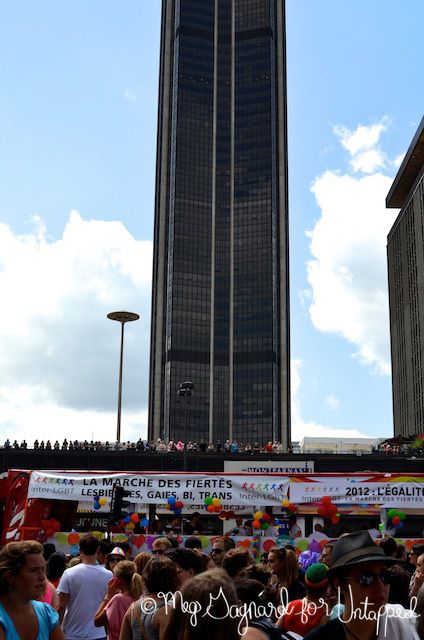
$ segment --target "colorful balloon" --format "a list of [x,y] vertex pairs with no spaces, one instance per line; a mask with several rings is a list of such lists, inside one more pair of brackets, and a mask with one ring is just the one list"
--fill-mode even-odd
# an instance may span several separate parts
[[77,545],[78,545],[79,541],[79,534],[75,532],[72,532],[68,535],[67,540],[68,544],[72,546]]

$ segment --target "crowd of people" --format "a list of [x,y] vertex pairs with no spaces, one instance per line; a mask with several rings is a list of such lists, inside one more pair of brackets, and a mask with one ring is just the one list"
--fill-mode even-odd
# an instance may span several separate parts
[[[249,444],[227,439],[223,444],[220,440],[214,443],[188,441],[187,445],[181,440],[172,440],[166,441],[160,438],[154,441],[140,439],[136,442],[112,442],[69,440],[65,438],[62,442],[46,440],[47,441],[35,439],[31,448],[24,438],[20,443],[16,440],[11,443],[8,438],[4,443],[3,448],[7,450],[26,450],[30,448],[37,450],[72,451],[76,450],[99,451],[129,451],[136,452],[169,453],[188,451],[203,453],[214,453],[236,455],[241,453],[248,454],[293,454],[293,446],[286,447],[279,441],[270,441],[261,444],[257,441]],[[382,453],[388,455],[408,454],[408,450],[406,446],[383,444],[373,449],[373,453]],[[423,451],[415,452],[421,455]]]
[[[129,451],[161,453],[183,452],[185,448],[189,451],[205,453],[209,452],[235,454],[242,453],[293,453],[292,447],[284,447],[279,441],[270,441],[263,445],[258,442],[242,444],[236,441],[227,440],[222,444],[220,440],[215,443],[195,442],[187,441],[187,446],[180,440],[171,440],[167,442],[159,438],[155,441],[149,441],[140,439],[136,442],[111,442],[69,440],[65,439],[60,443],[57,439],[53,442],[36,439],[33,443],[32,450],[56,450],[68,451],[77,450],[100,451]],[[19,444],[16,439],[12,444],[8,438],[3,445],[3,449],[25,450],[30,448],[24,438]]]
[[293,546],[273,547],[256,564],[247,549],[236,545],[230,536],[214,538],[211,554],[207,555],[202,551],[202,542],[198,536],[189,536],[182,547],[174,536],[155,538],[151,552],[141,552],[132,557],[132,547],[126,542],[115,545],[107,539],[100,540],[91,534],[82,535],[79,544],[79,555],[71,558],[57,552],[52,544],[29,541],[8,543],[0,552],[0,640],[218,640],[275,640],[279,639],[336,640],[366,640],[387,638],[391,640],[424,640],[424,545],[413,547],[410,556],[390,537],[383,538],[378,546],[366,531],[361,530],[344,535],[334,542],[325,543],[320,556],[307,565],[301,563]]

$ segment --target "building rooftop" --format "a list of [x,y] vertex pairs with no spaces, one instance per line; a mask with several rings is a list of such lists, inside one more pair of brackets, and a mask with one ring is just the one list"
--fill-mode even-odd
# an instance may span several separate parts
[[386,208],[402,208],[406,199],[423,168],[424,164],[424,117],[423,117],[396,176],[394,180],[391,188],[386,198]]

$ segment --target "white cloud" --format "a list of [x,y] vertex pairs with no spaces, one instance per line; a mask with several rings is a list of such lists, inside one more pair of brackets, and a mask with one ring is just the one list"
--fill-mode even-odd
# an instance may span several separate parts
[[311,298],[311,290],[306,288],[298,291],[298,295],[300,302],[303,306],[310,304]]
[[337,125],[333,127],[333,131],[340,141],[342,145],[349,153],[351,157],[351,165],[354,172],[360,171],[366,173],[371,173],[386,165],[385,155],[378,146],[379,140],[382,133],[387,130],[390,122],[386,115],[380,122],[369,126],[359,125],[354,132],[341,125]]
[[352,158],[351,163],[354,172],[361,172],[365,173],[370,174],[376,171],[376,170],[385,166],[385,161],[384,154],[380,151],[376,149],[372,149],[359,153]]
[[134,240],[122,223],[83,219],[77,212],[72,211],[60,240],[49,242],[42,220],[33,218],[34,231],[26,235],[16,235],[6,224],[0,224],[0,295],[3,302],[3,312],[0,316],[0,332],[3,342],[0,354],[0,422],[2,437],[34,439],[70,438],[111,440],[115,438],[120,332],[120,325],[106,319],[108,311],[124,309],[140,313],[140,321],[126,325],[123,380],[122,421],[122,438],[127,439],[146,435],[146,413],[147,365],[149,354],[149,339],[152,242]]
[[373,437],[363,433],[356,428],[346,429],[324,425],[310,421],[305,421],[302,416],[299,393],[301,382],[300,374],[302,363],[296,358],[291,361],[291,409],[292,441],[300,441],[305,437],[309,436],[314,437],[349,438],[360,438]]
[[137,95],[135,91],[127,88],[127,89],[124,90],[124,99],[128,102],[133,103],[137,102]]
[[329,408],[334,411],[338,410],[340,407],[340,399],[338,398],[333,394],[329,394],[325,396],[324,401],[325,405]]
[[[389,319],[387,283],[386,248],[387,234],[396,217],[396,211],[385,209],[385,198],[392,184],[392,178],[377,172],[359,177],[335,171],[327,171],[313,181],[312,190],[322,215],[308,235],[312,258],[307,264],[307,275],[313,300],[309,310],[313,324],[318,330],[338,334],[357,347],[355,355],[361,363],[372,366],[375,373],[390,374]],[[344,147],[352,154],[354,161],[363,150],[372,153],[381,133],[387,127],[387,121],[384,117],[381,122],[371,127],[359,127],[353,133],[341,127],[335,129]]]
[[332,128],[334,132],[340,140],[342,144],[349,152],[353,156],[366,149],[374,148],[378,144],[381,134],[388,129],[387,128],[390,122],[387,116],[384,116],[380,122],[369,126],[359,125],[353,132],[342,125],[336,125]]
[[399,168],[401,165],[405,157],[406,153],[401,153],[403,154],[400,154],[394,159],[393,163],[396,168]]

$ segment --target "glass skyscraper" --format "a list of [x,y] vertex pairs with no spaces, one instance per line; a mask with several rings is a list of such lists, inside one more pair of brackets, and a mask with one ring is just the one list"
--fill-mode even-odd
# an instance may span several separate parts
[[[290,442],[289,305],[285,39],[284,0],[163,0],[159,94],[149,411],[149,437],[213,442],[235,439],[241,442],[280,440],[286,447]],[[179,385],[187,380],[196,384],[191,398],[177,396]]]

